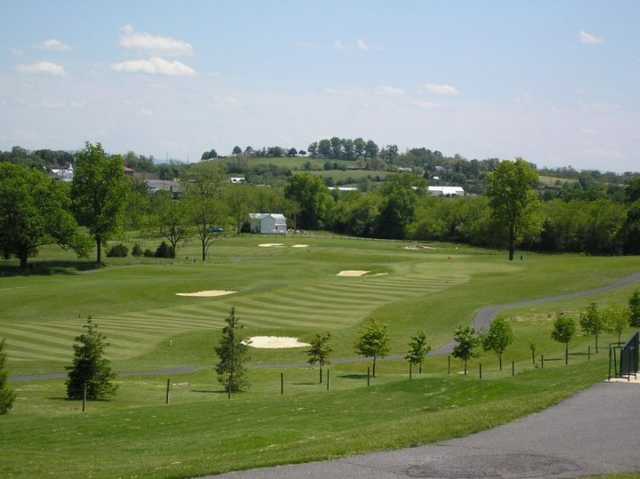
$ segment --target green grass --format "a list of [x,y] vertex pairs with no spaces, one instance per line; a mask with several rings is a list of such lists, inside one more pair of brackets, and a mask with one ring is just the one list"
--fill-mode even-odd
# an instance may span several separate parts
[[[289,335],[307,339],[320,330],[333,333],[334,359],[354,358],[353,343],[364,321],[374,317],[389,327],[392,355],[405,353],[409,336],[424,328],[434,348],[449,342],[456,325],[468,323],[480,307],[599,287],[640,269],[640,257],[588,257],[577,255],[527,255],[523,261],[507,262],[504,253],[450,244],[434,244],[434,250],[407,250],[409,242],[368,240],[317,234],[277,238],[251,235],[216,240],[207,263],[197,261],[198,247],[194,241],[179,249],[176,260],[142,259],[108,259],[108,267],[93,271],[59,248],[46,247],[36,263],[51,274],[15,275],[13,260],[0,262],[0,289],[0,337],[6,337],[12,374],[63,371],[71,356],[71,343],[90,314],[110,339],[109,355],[118,371],[138,371],[185,365],[200,368],[197,373],[173,377],[172,405],[163,405],[165,378],[135,377],[119,378],[120,390],[114,401],[89,403],[89,413],[81,415],[78,402],[64,400],[64,381],[16,383],[18,398],[13,412],[0,420],[0,447],[5,453],[0,469],[1,477],[34,477],[47,474],[70,477],[181,477],[284,462],[297,462],[435,441],[484,429],[546,407],[605,377],[608,368],[602,354],[588,361],[582,356],[572,357],[569,368],[555,362],[541,371],[531,363],[528,343],[535,342],[539,353],[559,355],[563,348],[550,340],[551,319],[558,310],[574,313],[593,299],[589,298],[504,312],[514,327],[516,340],[505,356],[505,363],[516,361],[517,377],[511,378],[509,365],[500,373],[493,353],[483,353],[470,364],[470,377],[461,376],[461,363],[454,361],[452,374],[448,377],[446,357],[428,358],[424,377],[408,382],[405,362],[381,361],[375,387],[365,388],[366,361],[334,364],[330,393],[317,383],[317,370],[302,366],[306,360],[303,349],[251,351],[251,390],[228,401],[215,380],[213,347],[230,306],[235,306],[246,335]],[[226,288],[239,293],[221,298],[184,298],[174,293]],[[594,298],[602,303],[624,303],[633,289]],[[338,278],[335,273],[348,269],[368,270],[374,274],[359,278]],[[572,344],[573,352],[584,351],[592,339],[580,335]],[[140,240],[132,234],[124,242],[142,241],[144,247],[155,247],[159,240]],[[278,395],[281,370],[286,378],[286,396]],[[284,247],[260,248],[258,243],[284,242]],[[484,381],[477,380],[478,362],[483,363]],[[309,248],[292,248],[292,244],[308,244]]]
[[319,390],[280,397],[277,391],[240,395],[229,401],[215,392],[190,392],[201,397],[196,400],[180,397],[170,406],[161,405],[162,383],[156,380],[132,380],[124,383],[118,403],[89,403],[89,413],[79,413],[77,404],[58,399],[62,392],[60,386],[47,383],[25,386],[18,391],[24,403],[30,396],[53,395],[49,401],[63,403],[53,411],[38,407],[38,412],[11,415],[4,418],[0,446],[4,453],[0,471],[4,477],[37,477],[45,475],[71,477],[188,477],[257,466],[331,458],[368,451],[409,446],[461,436],[494,426],[549,406],[602,378],[605,362],[593,361],[588,364],[561,369],[531,371],[512,377],[480,381],[474,378],[429,376],[411,381],[395,379],[375,386],[328,392]]

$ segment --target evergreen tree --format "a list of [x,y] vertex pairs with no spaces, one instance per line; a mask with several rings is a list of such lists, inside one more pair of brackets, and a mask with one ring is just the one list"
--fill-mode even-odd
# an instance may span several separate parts
[[482,339],[483,345],[483,349],[486,351],[492,350],[497,354],[499,363],[499,369],[502,370],[502,356],[507,347],[513,342],[513,332],[509,323],[503,318],[497,318],[491,325],[487,333]]
[[108,399],[115,394],[117,387],[113,382],[115,375],[111,369],[110,361],[104,358],[105,348],[110,345],[106,340],[106,336],[98,331],[98,325],[89,317],[84,327],[86,331],[75,338],[76,344],[73,345],[74,357],[72,366],[65,368],[69,371],[66,383],[68,399],[82,399],[85,383],[87,390],[87,399],[92,400]]
[[378,357],[384,357],[389,351],[389,339],[386,326],[380,324],[372,318],[367,324],[364,331],[355,344],[355,350],[360,356],[372,358],[372,369],[373,377],[376,377],[376,361]]
[[8,413],[11,409],[15,398],[15,394],[11,388],[7,385],[8,377],[8,373],[6,370],[6,353],[4,353],[5,340],[3,339],[0,343],[0,415]]
[[631,327],[640,327],[640,290],[635,290],[629,301],[629,319]]
[[308,359],[308,364],[313,365],[318,364],[320,369],[320,383],[322,383],[322,369],[325,364],[328,364],[328,356],[333,350],[329,343],[331,336],[329,332],[324,334],[316,334],[310,343],[310,347],[307,351]]
[[431,349],[431,346],[427,343],[425,331],[418,331],[416,335],[412,337],[409,346],[409,350],[405,356],[405,358],[411,365],[418,365],[419,369],[419,374],[421,374],[424,360],[425,357]]
[[594,336],[595,340],[595,346],[596,354],[598,351],[598,340],[599,336],[604,330],[606,325],[604,316],[598,309],[597,303],[593,302],[592,301],[585,311],[581,312],[579,320],[581,328],[585,334]]
[[222,336],[218,345],[215,350],[220,360],[216,367],[216,371],[218,375],[218,380],[224,387],[226,392],[229,394],[243,390],[249,386],[245,364],[248,359],[248,345],[244,343],[239,335],[239,330],[243,328],[235,314],[235,308],[232,306],[229,317],[224,321],[228,324],[222,329]]
[[464,360],[464,374],[467,375],[468,367],[468,360],[477,355],[476,349],[480,342],[480,338],[478,337],[474,328],[468,326],[464,327],[459,326],[456,330],[454,336],[455,345],[452,354],[456,358]]

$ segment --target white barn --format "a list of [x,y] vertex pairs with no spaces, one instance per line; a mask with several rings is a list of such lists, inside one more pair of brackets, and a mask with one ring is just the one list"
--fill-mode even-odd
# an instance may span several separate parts
[[449,197],[460,196],[464,196],[465,192],[463,188],[458,186],[428,186],[428,192],[433,196],[442,196]]
[[249,215],[250,219],[250,228],[252,233],[273,234],[287,234],[287,225],[285,216],[283,214],[271,213],[252,213]]

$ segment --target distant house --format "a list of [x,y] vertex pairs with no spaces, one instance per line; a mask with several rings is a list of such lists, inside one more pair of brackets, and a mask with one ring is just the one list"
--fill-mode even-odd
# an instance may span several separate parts
[[250,229],[252,233],[273,234],[287,234],[287,225],[285,216],[283,214],[273,213],[252,213],[249,215],[250,219]]
[[125,176],[133,177],[135,173],[135,170],[129,167],[125,166],[124,168],[124,172]]
[[397,167],[397,171],[400,172],[411,172],[414,170],[410,167]]
[[73,181],[74,173],[73,165],[69,165],[67,168],[51,169],[51,175],[57,180],[65,182],[69,182]]
[[167,180],[147,179],[145,182],[147,186],[149,193],[156,193],[160,191],[166,191],[171,193],[173,197],[178,197],[183,194],[183,190],[182,185],[176,181]]
[[241,184],[246,182],[246,178],[243,176],[231,176],[230,179],[230,183],[235,184]]
[[332,191],[349,192],[358,191],[358,187],[354,186],[331,186],[327,188]]
[[428,192],[433,196],[442,196],[449,197],[464,196],[465,192],[463,188],[458,186],[428,186]]

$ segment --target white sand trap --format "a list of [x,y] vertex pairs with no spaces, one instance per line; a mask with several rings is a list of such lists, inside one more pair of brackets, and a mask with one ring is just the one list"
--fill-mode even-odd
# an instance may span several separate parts
[[280,243],[265,243],[257,245],[260,247],[280,247],[285,245],[281,243]]
[[344,277],[358,277],[366,275],[370,271],[358,270],[343,270],[337,274],[337,276]]
[[251,347],[261,349],[275,349],[296,348],[309,346],[309,343],[300,342],[298,338],[292,337],[264,336],[253,336],[242,342]]
[[376,277],[385,276],[389,274],[390,273],[384,272],[382,273],[378,273],[371,275],[368,276],[370,277]]
[[295,244],[291,246],[294,248],[306,248],[310,246],[307,244]]
[[236,293],[236,291],[222,290],[204,290],[206,291],[201,291],[190,293],[175,293],[179,296],[190,297],[216,297],[228,295]]

